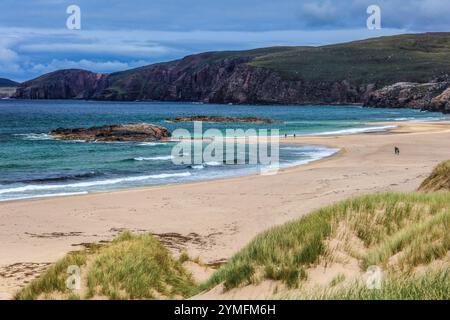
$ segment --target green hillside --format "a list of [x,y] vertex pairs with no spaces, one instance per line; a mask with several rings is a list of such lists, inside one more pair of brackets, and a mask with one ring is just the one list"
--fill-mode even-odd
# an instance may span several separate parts
[[[421,34],[408,34],[382,37],[346,43],[315,47],[307,46],[285,46],[264,48],[244,51],[221,51],[198,54],[199,59],[192,66],[191,71],[195,72],[204,66],[232,58],[248,58],[250,66],[261,67],[276,71],[288,80],[323,81],[331,82],[345,80],[355,83],[376,83],[381,85],[404,81],[417,82],[426,82],[435,77],[445,74],[450,74],[450,33],[425,33]],[[139,77],[141,72],[151,69],[155,64],[112,74],[112,78],[116,81],[124,80],[130,76]],[[161,65],[172,64],[183,60],[181,60],[158,64]]]
[[319,80],[327,81],[342,80],[371,83],[375,82],[388,84],[402,81],[425,82],[437,75],[450,72],[450,33],[427,33],[384,37],[341,44],[318,47],[292,47],[258,56],[250,65],[267,68],[277,71],[288,79]]

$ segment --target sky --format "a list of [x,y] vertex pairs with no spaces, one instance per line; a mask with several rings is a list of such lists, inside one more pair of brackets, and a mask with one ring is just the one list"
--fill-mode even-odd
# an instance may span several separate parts
[[[69,68],[80,68],[102,73],[114,72],[158,62],[177,59],[187,55],[206,51],[227,50],[238,50],[279,45],[309,45],[316,46],[394,34],[436,31],[450,31],[450,0],[270,0],[65,0],[0,0],[0,76],[18,81],[24,81],[54,70]],[[367,9],[369,5],[378,5],[381,10],[381,30],[368,30],[366,23],[368,16]],[[77,5],[81,10],[81,30],[69,30],[65,24],[70,15],[66,12],[69,5]]]

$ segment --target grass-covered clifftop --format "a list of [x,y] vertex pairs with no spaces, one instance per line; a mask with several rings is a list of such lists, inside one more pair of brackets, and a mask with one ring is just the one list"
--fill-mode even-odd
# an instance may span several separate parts
[[243,51],[232,51],[210,52],[193,55],[178,60],[151,65],[106,75],[93,74],[83,70],[61,70],[26,82],[19,86],[16,94],[17,98],[38,99],[75,99],[123,100],[196,101],[219,103],[304,104],[347,103],[363,103],[371,91],[399,82],[428,82],[437,78],[445,80],[450,71],[450,33],[425,33],[384,37],[339,44],[315,47],[298,46],[265,48]]
[[383,37],[334,45],[315,47],[289,47],[273,52],[265,52],[249,63],[255,66],[267,68],[278,72],[288,79],[326,81],[335,81],[346,80],[350,82],[388,84],[405,81],[414,82],[426,82],[440,74],[450,74],[450,33],[427,33],[423,34],[411,34]]

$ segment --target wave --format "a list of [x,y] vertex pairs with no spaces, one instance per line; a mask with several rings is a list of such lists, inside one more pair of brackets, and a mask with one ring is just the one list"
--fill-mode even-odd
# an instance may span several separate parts
[[357,128],[345,129],[334,131],[325,132],[319,133],[307,134],[310,135],[318,136],[335,135],[347,135],[361,133],[380,132],[387,131],[391,129],[397,128],[399,126],[393,125],[388,125],[384,126],[377,126],[361,128]]
[[4,199],[0,199],[0,202],[10,201],[28,199],[40,198],[55,197],[70,196],[77,195],[81,195],[88,194],[87,190],[82,192],[78,192],[58,193],[54,193],[38,195],[30,196],[23,196],[15,197]]
[[449,117],[447,116],[443,116],[439,117],[425,117],[421,118],[409,117],[403,117],[390,119],[393,121],[398,121],[417,122],[423,122],[434,121],[438,121],[449,120]]
[[204,165],[192,165],[189,167],[195,170],[201,170],[205,168]]
[[157,146],[166,145],[169,143],[165,142],[140,142],[142,143],[137,143],[137,146],[150,146],[148,147]]
[[339,152],[339,149],[335,149],[322,147],[317,147],[315,151],[304,153],[303,154],[308,156],[308,158],[291,162],[288,164],[282,166],[287,167],[288,167],[307,164],[312,162],[330,157],[334,155],[338,152]]
[[165,179],[179,177],[186,177],[192,174],[189,172],[184,172],[180,173],[167,173],[152,175],[139,176],[119,178],[103,180],[89,181],[70,184],[37,185],[33,184],[24,186],[4,189],[0,189],[0,194],[15,193],[19,192],[36,191],[48,190],[63,189],[84,188],[98,186],[112,185],[121,183],[126,182],[133,182],[149,180],[156,179]]
[[47,134],[43,133],[28,133],[26,134],[14,134],[14,136],[22,137],[23,140],[35,141],[44,140],[55,140],[55,138]]
[[204,163],[208,166],[221,166],[222,164],[222,163],[214,161],[209,161],[211,162],[206,162]]
[[138,161],[157,161],[170,160],[174,158],[174,157],[170,155],[171,156],[164,156],[146,157],[139,157],[133,158],[133,160]]
[[58,182],[72,180],[79,180],[101,176],[103,175],[103,173],[92,171],[92,172],[70,175],[66,175],[53,177],[43,178],[32,179],[26,180],[14,181],[14,183],[32,183],[39,182],[37,183],[52,182]]

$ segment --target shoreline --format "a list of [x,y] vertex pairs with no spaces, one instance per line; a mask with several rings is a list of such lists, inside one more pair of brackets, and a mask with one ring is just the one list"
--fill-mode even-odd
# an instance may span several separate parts
[[[0,240],[3,244],[0,250],[0,274],[10,269],[11,277],[0,277],[0,298],[7,298],[31,277],[24,275],[24,268],[34,276],[40,272],[43,264],[54,262],[68,252],[81,248],[83,243],[108,241],[125,229],[137,232],[151,232],[161,239],[176,253],[186,250],[191,256],[199,256],[205,263],[216,263],[228,258],[235,253],[257,234],[269,228],[303,216],[312,210],[352,196],[376,192],[395,191],[413,191],[427,174],[440,162],[449,158],[448,152],[450,145],[450,122],[446,121],[430,122],[388,122],[399,127],[386,132],[328,136],[302,136],[280,140],[292,144],[313,144],[339,149],[335,155],[301,165],[281,169],[277,175],[252,175],[168,185],[151,186],[73,196],[7,201],[0,203]],[[400,146],[401,156],[393,156],[393,146]]]
[[[186,181],[171,183],[151,184],[147,185],[126,187],[124,188],[120,187],[108,190],[99,190],[87,191],[83,190],[71,192],[66,192],[31,196],[0,200],[0,203],[8,203],[22,201],[30,201],[43,199],[72,197],[96,194],[111,193],[132,190],[138,190],[144,188],[151,188],[161,186],[170,186],[182,184],[193,184],[201,182],[207,182],[219,180],[225,180],[246,177],[260,174],[248,172],[248,173],[218,177],[213,179],[200,179],[192,181]],[[392,130],[398,128],[398,125],[392,125],[391,122],[375,122],[371,123],[363,123],[368,127],[360,127],[320,133],[298,135],[297,139],[313,137],[321,137],[342,136],[360,134],[380,134],[387,133]],[[340,151],[339,147],[313,144],[304,144],[303,146],[323,147],[328,148],[330,152],[334,149],[334,153],[315,159],[307,160],[301,163],[284,166],[280,166],[279,171],[282,171],[301,166],[307,165],[311,163],[335,156]],[[294,134],[286,135],[279,135],[280,144],[283,144],[283,141],[287,144],[299,145],[292,141],[285,142],[283,139],[293,138]],[[181,140],[168,140],[164,142],[176,142]],[[257,137],[250,137],[250,141]],[[436,121],[445,121],[443,120],[433,120]],[[405,121],[408,122],[415,122],[413,121]]]
[[[28,201],[38,201],[44,199],[60,198],[60,199],[102,194],[108,194],[132,191],[135,190],[143,190],[151,188],[176,186],[181,185],[193,185],[201,183],[206,183],[227,180],[231,181],[237,179],[253,176],[257,176],[262,175],[259,173],[245,173],[247,174],[218,177],[210,179],[201,179],[193,181],[180,182],[138,186],[108,190],[90,191],[81,191],[59,195],[58,193],[53,194],[32,196],[24,198],[0,200],[0,205],[3,204],[14,203]],[[333,154],[321,157],[317,159],[305,160],[308,162],[281,167],[278,170],[279,173],[298,167],[302,167],[309,164],[332,158],[340,154],[342,150],[320,145],[315,145],[313,146],[325,147],[330,150],[336,150]],[[299,145],[295,143],[289,142],[290,145]],[[304,145],[308,147],[312,145]]]

